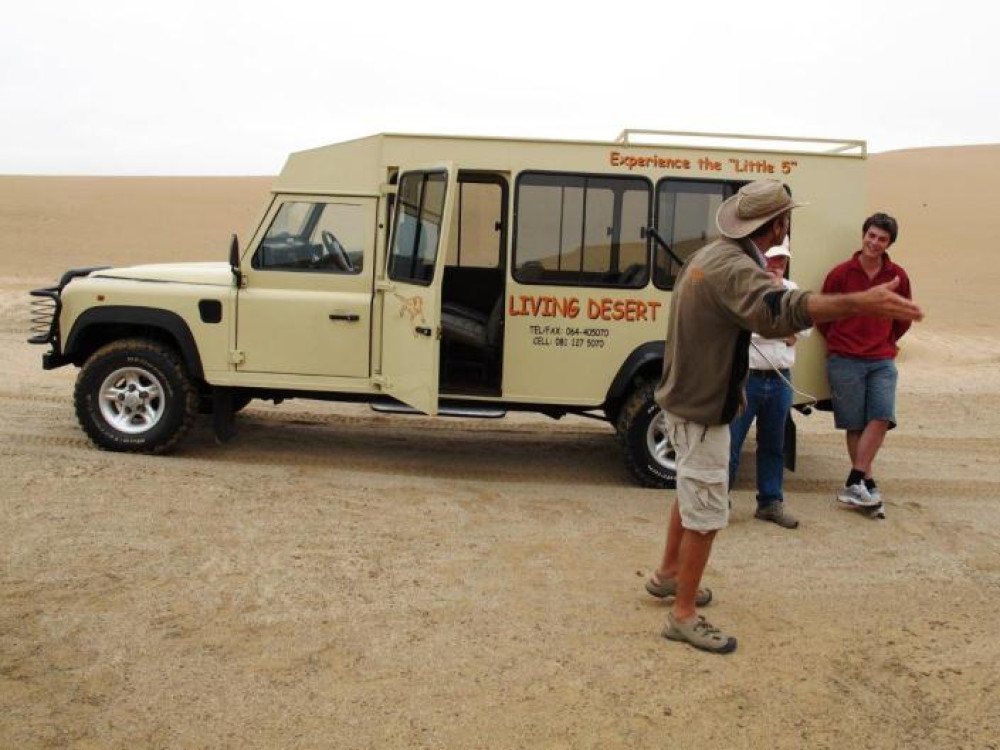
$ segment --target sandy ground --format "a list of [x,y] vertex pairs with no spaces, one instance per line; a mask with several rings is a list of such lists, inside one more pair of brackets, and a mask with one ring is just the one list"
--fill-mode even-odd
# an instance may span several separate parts
[[879,471],[890,517],[879,523],[834,506],[833,489],[846,470],[842,441],[825,414],[800,421],[800,470],[787,479],[788,504],[804,523],[795,533],[753,520],[752,461],[745,461],[731,527],[720,536],[705,580],[717,593],[709,615],[740,638],[740,649],[728,658],[706,655],[659,638],[667,607],[642,594],[641,583],[660,553],[669,494],[634,488],[624,475],[610,429],[600,423],[526,416],[483,422],[376,416],[365,408],[297,402],[247,408],[233,443],[217,446],[203,423],[167,458],[97,452],[77,427],[71,404],[73,370],[41,371],[41,347],[27,346],[27,289],[52,282],[65,268],[92,263],[224,258],[231,230],[246,238],[266,197],[267,179],[96,179],[0,177],[0,722],[0,748],[631,748],[696,746],[718,748],[1000,748],[1000,461],[1000,303],[997,253],[1000,147],[885,153],[873,159],[871,205],[898,214],[904,231],[893,256],[907,266],[929,318],[908,336],[901,359],[900,423],[881,455]]

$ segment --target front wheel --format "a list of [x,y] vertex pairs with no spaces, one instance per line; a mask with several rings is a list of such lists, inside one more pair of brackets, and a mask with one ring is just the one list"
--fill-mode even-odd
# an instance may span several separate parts
[[176,351],[160,342],[143,339],[128,339],[111,343],[97,350],[83,366],[77,378],[74,396],[77,417],[84,431],[99,448],[120,452],[161,453],[169,451],[191,427],[198,410],[198,391]]
[[664,413],[654,400],[655,385],[649,381],[639,382],[626,401],[618,416],[617,430],[627,468],[634,478],[642,485],[648,487],[670,489],[676,486],[676,454],[667,436]]

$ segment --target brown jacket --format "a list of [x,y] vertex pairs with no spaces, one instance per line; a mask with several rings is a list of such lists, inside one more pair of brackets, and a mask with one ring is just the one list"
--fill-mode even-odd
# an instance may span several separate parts
[[751,241],[721,238],[700,249],[685,263],[677,279],[672,297],[666,342],[663,376],[656,390],[656,401],[661,407],[682,418],[704,425],[718,425],[730,423],[744,402],[750,334],[755,332],[767,338],[785,337],[813,325],[805,307],[809,291],[778,288],[761,263]]

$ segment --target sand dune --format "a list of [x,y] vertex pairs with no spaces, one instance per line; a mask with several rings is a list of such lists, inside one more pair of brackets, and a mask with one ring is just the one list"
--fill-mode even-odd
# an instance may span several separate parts
[[74,423],[71,368],[42,372],[39,347],[26,346],[27,290],[75,266],[225,258],[231,231],[247,239],[268,198],[268,178],[0,178],[0,591],[0,748],[403,748],[636,748],[687,745],[720,748],[983,748],[996,746],[1000,714],[1000,647],[993,629],[1000,614],[1000,266],[999,146],[888,152],[870,159],[870,206],[898,216],[902,234],[892,256],[906,267],[928,316],[902,343],[899,429],[890,435],[879,465],[890,518],[877,523],[835,507],[831,490],[845,472],[842,441],[825,414],[801,420],[799,471],[787,479],[787,500],[804,525],[792,533],[753,520],[752,461],[745,461],[730,527],[720,538],[706,579],[717,594],[711,617],[740,636],[741,650],[725,659],[666,644],[657,636],[667,610],[641,593],[641,582],[659,554],[668,496],[629,485],[606,426],[578,419],[555,422],[532,416],[484,422],[377,417],[365,408],[300,402],[247,408],[235,442],[217,446],[203,423],[172,457],[123,456],[96,451]]
[[1000,206],[996,176],[1000,170],[1000,145],[890,152],[877,155],[871,160],[869,201],[874,210],[883,210],[897,217],[901,225],[901,235],[894,254],[910,273],[929,307],[931,327],[948,326],[964,331],[1000,331]]
[[231,233],[236,232],[244,242],[254,229],[268,201],[271,178],[12,177],[0,175],[0,234],[3,250],[0,256],[0,278],[57,279],[65,269],[78,265],[124,265],[143,262],[227,259]]

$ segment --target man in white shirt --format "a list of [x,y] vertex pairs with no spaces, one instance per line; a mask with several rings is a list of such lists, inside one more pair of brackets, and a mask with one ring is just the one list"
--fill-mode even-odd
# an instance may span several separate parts
[[[730,425],[731,437],[729,472],[729,487],[733,487],[739,463],[741,449],[753,421],[757,422],[756,468],[757,472],[757,507],[755,518],[775,523],[785,528],[795,529],[799,522],[785,510],[782,491],[784,462],[784,427],[792,402],[792,390],[787,381],[790,377],[790,370],[795,360],[795,344],[798,338],[810,336],[812,329],[807,329],[785,339],[765,339],[756,334],[752,334],[749,355],[750,372],[746,390],[747,407]],[[777,285],[792,289],[798,288],[795,283],[785,278],[790,255],[787,236],[784,243],[770,248],[765,254],[767,268],[774,278]]]

